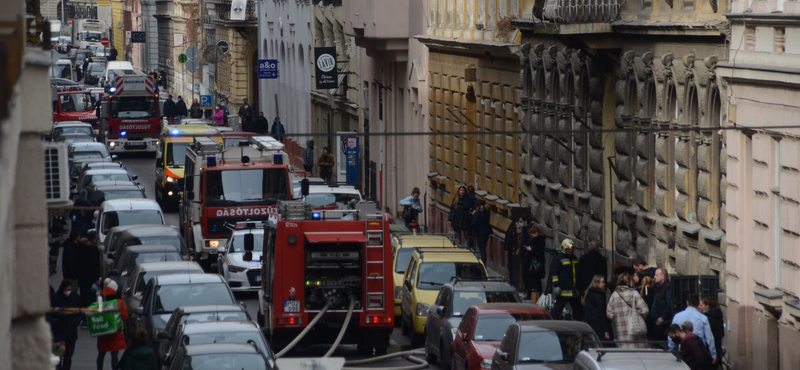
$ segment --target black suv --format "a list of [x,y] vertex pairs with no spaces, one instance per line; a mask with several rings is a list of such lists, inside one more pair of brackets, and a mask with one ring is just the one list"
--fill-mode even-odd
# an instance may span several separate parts
[[438,358],[443,370],[447,370],[452,363],[451,354],[451,345],[455,337],[455,333],[463,316],[471,305],[485,303],[521,303],[522,301],[516,289],[504,278],[456,278],[443,285],[433,306],[430,308],[425,326],[425,352],[429,362]]

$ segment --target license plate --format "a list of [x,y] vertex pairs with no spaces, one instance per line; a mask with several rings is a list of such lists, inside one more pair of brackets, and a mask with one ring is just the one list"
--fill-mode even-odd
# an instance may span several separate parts
[[255,282],[257,283],[261,281],[261,277],[259,276],[255,276],[254,279]]
[[133,142],[128,142],[127,141],[126,146],[135,147],[146,146],[147,144],[146,142],[142,141],[135,141]]
[[300,311],[300,301],[298,300],[286,300],[285,303],[284,308],[284,312],[289,313],[299,313]]

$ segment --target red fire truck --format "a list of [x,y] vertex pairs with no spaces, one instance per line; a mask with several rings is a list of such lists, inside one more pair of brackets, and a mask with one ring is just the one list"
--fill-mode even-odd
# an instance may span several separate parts
[[183,193],[179,212],[181,233],[186,238],[191,250],[195,251],[197,260],[208,270],[217,259],[217,250],[229,237],[236,222],[266,220],[278,201],[290,200],[292,196],[289,168],[282,163],[289,160],[281,143],[268,135],[249,138],[238,145],[224,150],[218,139],[199,137],[187,148],[184,166]]
[[278,211],[270,216],[266,227],[261,276],[262,288],[259,292],[259,305],[258,322],[269,331],[270,341],[276,352],[292,341],[319,315],[323,315],[299,343],[332,343],[342,329],[348,312],[352,308],[352,316],[345,330],[343,343],[356,344],[359,354],[384,354],[389,346],[389,339],[393,329],[394,303],[392,295],[391,242],[388,214],[379,213],[373,202],[359,202],[356,210],[313,210],[311,204],[299,201],[279,202]]
[[94,129],[98,129],[98,119],[96,115],[91,93],[78,87],[64,86],[52,86],[53,119],[54,123],[72,121],[80,121],[92,124]]
[[111,86],[108,87],[102,104],[101,115],[101,126],[100,135],[111,152],[155,152],[160,132],[161,122],[158,97],[155,91],[155,79],[151,76],[142,74],[130,75],[118,73]]

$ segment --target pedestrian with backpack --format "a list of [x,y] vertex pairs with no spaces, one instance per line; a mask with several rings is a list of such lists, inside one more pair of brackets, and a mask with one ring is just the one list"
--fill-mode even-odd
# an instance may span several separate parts
[[[403,212],[402,216],[406,227],[411,231],[411,222],[418,222],[419,211],[421,213],[421,206],[419,198],[420,194],[420,191],[418,187],[415,187],[412,191],[411,195],[399,201],[399,205],[403,206]],[[418,235],[420,233],[418,229],[417,231]]]

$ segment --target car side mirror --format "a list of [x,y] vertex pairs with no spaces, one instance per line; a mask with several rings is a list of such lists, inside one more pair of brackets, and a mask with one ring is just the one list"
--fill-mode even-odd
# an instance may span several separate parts
[[144,308],[140,306],[136,308],[135,307],[134,314],[136,315],[143,316],[144,314]]
[[112,161],[116,161],[118,158],[118,156],[116,155],[112,155],[111,157]]
[[237,303],[244,308],[246,310],[247,307],[245,302],[241,301]]
[[410,279],[406,278],[404,281],[404,285],[410,290],[412,289],[412,285],[411,284]]
[[224,246],[220,246],[217,248],[217,252],[220,254],[224,254],[226,251],[225,247]]
[[444,316],[444,306],[437,306],[435,311],[438,316]]
[[508,352],[500,352],[500,356],[501,360],[506,361],[506,362],[510,360],[509,359]]
[[167,332],[163,330],[158,330],[156,333],[156,335],[157,339],[170,340],[172,339],[172,336]]
[[132,180],[136,180],[138,179],[138,175],[132,175],[131,178]]
[[124,295],[126,296],[130,296],[132,292],[132,288],[127,288],[126,290],[125,288]]

